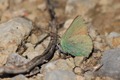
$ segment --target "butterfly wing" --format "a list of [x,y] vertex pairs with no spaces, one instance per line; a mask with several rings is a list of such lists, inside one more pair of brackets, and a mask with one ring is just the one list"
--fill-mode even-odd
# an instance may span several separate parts
[[61,40],[60,44],[61,42],[61,46],[63,50],[64,51],[71,54],[71,55],[76,56],[87,56],[85,57],[89,56],[90,52],[91,53],[93,46],[92,41],[89,35],[88,34],[87,27],[84,20],[79,16],[75,18],[75,19],[67,30],[63,36],[62,36]]

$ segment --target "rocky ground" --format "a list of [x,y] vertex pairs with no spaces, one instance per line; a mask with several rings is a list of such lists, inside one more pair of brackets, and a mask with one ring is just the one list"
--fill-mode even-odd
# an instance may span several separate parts
[[[55,8],[54,10],[56,14],[57,19],[57,23],[60,27],[58,31],[59,36],[61,37],[68,28],[71,23],[76,16],[81,15],[85,20],[88,25],[89,35],[91,36],[93,43],[94,47],[92,53],[87,61],[82,63],[83,57],[78,57],[64,56],[64,54],[58,54],[61,53],[57,50],[54,54],[50,61],[38,67],[36,67],[39,73],[36,74],[32,76],[28,77],[24,74],[19,74],[15,75],[5,74],[0,76],[0,80],[120,80],[120,76],[119,75],[120,71],[119,67],[120,67],[120,16],[120,0],[51,0],[52,4]],[[46,0],[0,0],[0,66],[8,67],[13,68],[13,65],[17,66],[25,64],[32,60],[35,56],[42,55],[42,53],[47,47],[50,41],[50,37],[47,37],[42,43],[38,44],[38,42],[42,40],[50,31],[49,25],[51,20],[50,19],[50,15],[47,8]],[[1,73],[1,68],[0,71]]]

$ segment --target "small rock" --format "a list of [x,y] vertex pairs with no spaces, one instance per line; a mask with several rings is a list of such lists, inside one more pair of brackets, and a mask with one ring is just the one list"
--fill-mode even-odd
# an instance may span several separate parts
[[12,18],[13,16],[13,15],[10,10],[5,10],[1,16],[1,23],[5,22]]
[[52,57],[53,62],[55,60],[57,60],[63,56],[65,56],[63,53],[62,55],[58,49],[54,54],[53,59]]
[[77,56],[74,58],[75,66],[80,66],[81,62],[82,62],[84,57],[78,56]]
[[76,80],[84,80],[86,79],[82,76],[78,75],[76,76]]
[[19,75],[18,75],[10,79],[11,80],[28,80],[28,78],[21,74]]
[[74,60],[73,58],[70,58],[66,59],[66,61],[69,67],[74,68],[75,67]]
[[109,77],[101,77],[103,78],[99,77],[97,77],[94,79],[92,80],[115,80]]
[[102,40],[100,36],[96,36],[96,40],[97,42],[101,42]]
[[46,3],[41,3],[43,4],[38,5],[38,9],[42,10],[43,12],[46,8]]
[[0,10],[6,11],[4,10],[7,9],[9,6],[9,0],[0,0]]
[[38,39],[36,35],[34,34],[32,34],[30,38],[31,42],[33,45],[37,43],[38,41]]
[[0,34],[3,34],[1,35],[0,36],[0,44],[1,52],[6,50],[7,52],[8,50],[8,54],[15,53],[15,51],[16,51],[19,44],[21,44],[21,41],[24,40],[25,36],[28,36],[33,27],[31,22],[23,18],[17,17],[18,18],[14,18],[5,23],[0,24]]
[[64,27],[65,29],[69,29],[68,28],[73,21],[75,19],[69,19],[65,22]]
[[89,25],[89,28],[88,26],[89,29],[88,28],[89,33],[89,34],[93,41],[94,39],[95,41],[95,37],[96,38],[98,34],[97,33],[93,27],[94,26]]
[[17,10],[13,12],[12,11],[12,16],[16,17],[15,16],[17,17],[18,16],[24,16],[25,17],[29,15],[29,12],[24,8],[22,9]]
[[35,57],[41,54],[39,53],[41,52],[32,51],[34,52],[28,52],[23,55],[29,57],[27,58],[31,60]]
[[20,4],[23,0],[15,0],[14,3],[16,4]]
[[0,80],[10,80],[12,78],[0,78]]
[[57,70],[53,71],[46,73],[45,78],[45,80],[76,80],[76,76],[75,75],[72,71],[60,70]]
[[96,77],[95,80],[101,80],[101,78],[100,77]]
[[26,43],[25,45],[29,50],[29,47],[32,52],[34,49],[34,45],[30,43]]
[[120,36],[120,34],[116,32],[111,32],[108,36],[109,38],[118,37]]
[[86,80],[92,80],[94,77],[93,72],[89,71],[87,71],[87,73],[86,71],[84,75],[85,79]]
[[56,69],[56,67],[55,62],[50,62],[42,66],[41,73],[44,73],[52,71]]
[[34,76],[29,78],[29,80],[44,80],[43,77],[44,79],[44,75],[40,73],[36,74],[38,75],[34,75]]
[[102,51],[104,50],[104,47],[103,43],[95,41],[94,42],[94,48]]
[[27,50],[21,55],[29,57],[27,58],[30,59],[30,60],[39,55],[40,55],[41,52],[35,51],[34,46],[34,45],[30,43],[26,43]]
[[50,72],[55,70],[59,70],[57,69],[61,70],[65,70],[72,71],[73,70],[73,66],[72,68],[71,65],[68,64],[66,60],[62,59],[58,59],[60,60],[53,61],[48,63],[44,65],[42,65],[41,72],[42,73]]
[[74,8],[74,6],[68,5],[67,5],[65,9],[65,13],[67,14],[68,12],[69,14],[73,12]]
[[49,37],[45,40],[44,41],[42,45],[44,48],[45,49],[46,49],[50,41],[50,37]]
[[85,15],[83,14],[87,13],[87,11],[93,8],[94,8],[95,4],[96,6],[97,0],[67,0],[67,3],[65,7],[65,11],[66,15],[71,17],[72,16],[74,15],[74,17],[78,15]]
[[93,57],[96,58],[100,58],[102,55],[101,51],[97,51],[97,52],[92,53]]
[[80,75],[82,72],[81,68],[79,67],[75,67],[74,72],[76,74]]
[[60,35],[63,35],[70,25],[72,23],[73,19],[69,19],[65,22],[64,27],[64,29],[60,31]]
[[[28,48],[27,49],[23,54],[23,56],[26,56],[30,59],[32,59],[37,56],[43,54],[41,53],[45,50],[49,43],[50,39],[51,38],[48,38],[45,40],[40,44],[36,46],[36,48],[33,44],[29,43],[26,43],[26,45]],[[45,36],[46,35],[44,35],[40,36],[37,40],[37,42],[42,40]],[[34,46],[35,48],[34,50]],[[36,44],[36,41],[35,42]]]
[[25,64],[31,60],[29,60],[27,59],[19,55],[19,54],[14,53],[10,55],[9,56],[5,65],[6,66],[17,66]]
[[[39,52],[39,55],[41,53],[42,55],[42,52],[46,49],[41,45],[39,45],[35,47],[35,51],[38,52]],[[41,42],[41,44],[42,44],[42,43]]]
[[44,75],[42,74],[38,74],[37,73],[36,80],[43,80]]
[[35,21],[36,18],[36,14],[34,13],[27,15],[27,18],[30,20]]
[[1,52],[0,57],[0,66],[3,66],[6,62],[9,55],[7,54],[2,54]]
[[116,32],[112,32],[107,36],[105,37],[107,37],[106,40],[109,46],[113,48],[118,47],[120,47],[120,34]]
[[108,5],[112,4],[113,0],[100,0],[99,3],[101,5]]
[[[10,20],[7,22],[0,24],[0,48],[1,54],[9,55],[10,54],[15,53],[19,45],[21,44],[22,40],[24,40],[26,36],[28,36],[33,27],[32,24],[33,23],[25,19],[20,17],[15,17],[17,18],[14,18]],[[3,58],[6,59],[5,61],[8,59],[5,57]],[[1,61],[3,60],[0,60],[0,62],[1,64],[2,62]],[[0,59],[3,57],[1,56],[0,56]]]
[[97,74],[103,76],[107,76],[117,79],[115,80],[120,80],[120,75],[119,77],[120,69],[120,48],[116,48],[114,49],[108,50],[104,52],[102,57],[101,62],[103,65],[99,70],[97,73],[99,73]]
[[102,35],[96,35],[96,36],[93,41],[94,45],[94,49],[97,50],[104,51],[106,43],[105,42],[103,38],[102,39]]

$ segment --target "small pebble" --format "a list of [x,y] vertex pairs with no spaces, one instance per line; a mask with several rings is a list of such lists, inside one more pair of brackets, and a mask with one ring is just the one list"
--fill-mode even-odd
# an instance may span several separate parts
[[87,71],[87,73],[86,71],[84,75],[85,79],[86,80],[92,80],[94,77],[93,72],[89,71]]
[[76,76],[76,80],[84,80],[86,79],[82,76],[78,75]]
[[77,56],[74,58],[75,66],[80,66],[82,61],[83,61],[83,58],[85,57]]
[[11,80],[28,80],[28,78],[21,74],[19,75],[18,75],[10,79]]
[[32,44],[36,44],[38,41],[38,39],[36,35],[34,34],[32,34],[30,38]]
[[70,19],[66,20],[64,25],[63,28],[65,29],[62,29],[59,33],[60,36],[63,35],[70,25],[72,23],[73,19]]
[[60,70],[57,70],[53,71],[46,73],[45,78],[45,80],[76,80],[76,76],[75,75],[72,71]]
[[72,71],[73,70],[73,66],[69,65],[72,63],[69,64],[66,60],[62,59],[57,59],[59,60],[52,61],[46,64],[42,65],[41,72],[42,73],[50,72],[55,70],[59,70],[57,69],[61,70],[65,70]]
[[38,5],[38,9],[42,10],[43,12],[45,10],[47,6],[46,7],[46,3],[41,3],[43,4]]
[[9,55],[6,63],[5,66],[17,66],[25,64],[31,60],[29,60],[23,57],[16,53],[12,53],[14,54]]
[[69,58],[67,59],[66,60],[66,61],[69,67],[74,68],[75,66],[73,58]]
[[104,76],[108,76],[112,78],[115,78],[116,80],[120,80],[120,75],[119,77],[120,69],[120,48],[114,48],[116,49],[107,50],[104,52],[101,60],[101,64],[103,64],[103,66],[99,69],[97,73],[99,74],[97,75]]
[[112,32],[107,36],[106,37],[106,44],[107,42],[109,46],[113,48],[120,47],[120,34],[116,32]]
[[82,72],[81,68],[79,67],[75,67],[74,69],[74,73],[80,75]]

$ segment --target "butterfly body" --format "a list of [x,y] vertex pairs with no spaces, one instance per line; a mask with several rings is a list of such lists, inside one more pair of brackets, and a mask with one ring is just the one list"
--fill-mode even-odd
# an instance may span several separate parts
[[93,46],[92,40],[91,39],[88,33],[87,27],[83,19],[79,16],[75,18],[75,19],[67,30],[62,37],[60,43],[61,46],[63,51],[70,54],[74,56],[83,56],[88,57],[92,50]]

